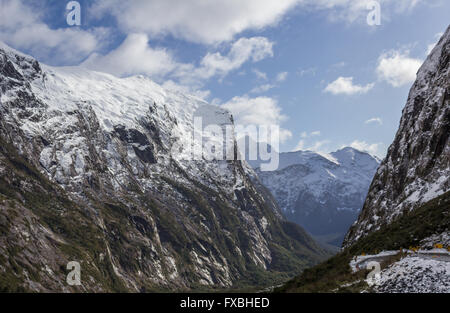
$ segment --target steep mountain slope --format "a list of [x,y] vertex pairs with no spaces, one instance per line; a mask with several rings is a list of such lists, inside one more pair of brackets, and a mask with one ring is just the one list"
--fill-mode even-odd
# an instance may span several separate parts
[[279,154],[280,162],[278,170],[262,172],[258,169],[255,169],[262,183],[272,192],[284,214],[289,220],[299,224],[315,236],[320,236],[326,242],[339,247],[348,229],[358,216],[364,202],[368,189],[379,163],[376,158],[352,148],[345,148],[326,156],[308,151],[301,151]]
[[[229,113],[193,97],[166,90],[142,76],[121,79],[105,74],[87,71],[79,68],[54,68],[39,64],[36,60],[1,44],[0,49],[0,163],[0,274],[0,288],[5,290],[88,291],[135,291],[272,284],[274,279],[281,280],[319,261],[327,255],[301,228],[282,219],[273,203],[257,189],[250,179],[251,170],[240,161],[212,161],[188,159],[188,149],[179,149],[180,145],[188,147],[194,135],[194,116],[202,117],[206,124],[232,125],[232,119]],[[65,283],[67,261],[80,261],[82,272],[82,287],[69,287]]]
[[417,206],[446,192],[450,189],[450,146],[449,142],[450,130],[450,27],[445,33],[417,73],[417,79],[412,87],[400,122],[400,126],[393,143],[389,148],[387,156],[378,169],[371,186],[361,214],[346,236],[344,246],[348,246],[367,234],[380,228],[381,225],[389,223],[394,219]]

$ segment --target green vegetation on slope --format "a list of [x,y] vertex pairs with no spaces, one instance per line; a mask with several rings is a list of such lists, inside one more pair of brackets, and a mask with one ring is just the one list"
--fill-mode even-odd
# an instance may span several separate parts
[[[400,217],[390,224],[382,226],[379,230],[368,235],[360,240],[337,255],[318,265],[306,270],[299,276],[288,282],[283,286],[275,290],[277,292],[330,292],[335,291],[354,292],[359,291],[368,285],[362,283],[342,288],[342,286],[362,279],[367,275],[367,271],[361,271],[357,273],[352,273],[349,263],[353,257],[364,253],[369,254],[375,254],[385,250],[394,250],[405,249],[411,246],[416,246],[424,239],[434,234],[450,230],[450,192],[448,192],[432,200],[411,212],[407,213]],[[391,261],[392,262],[399,256],[395,256]]]
[[[91,213],[79,205],[69,200],[62,189],[49,181],[22,157],[18,155],[15,148],[0,138],[0,155],[1,165],[7,167],[0,177],[0,239],[3,243],[0,251],[4,251],[4,255],[0,259],[0,265],[3,269],[0,278],[0,292],[24,292],[29,291],[23,284],[25,280],[29,279],[47,288],[58,286],[49,280],[45,281],[40,274],[44,263],[56,260],[59,264],[59,270],[51,280],[65,282],[65,276],[69,272],[66,268],[68,260],[84,260],[83,267],[83,275],[92,279],[98,287],[105,291],[126,291],[124,285],[117,277],[109,260],[99,263],[99,255],[105,248],[102,230],[93,223]],[[21,242],[23,235],[19,230],[12,234],[12,228],[19,229],[21,226],[32,236],[42,234],[42,237],[34,238],[29,242]],[[39,225],[43,225],[63,241],[57,241],[45,234],[39,229]],[[48,245],[46,252],[53,260],[40,259],[39,254],[45,252],[38,247],[44,243]],[[66,286],[70,291],[82,291],[77,287]],[[40,244],[36,240],[43,240]],[[32,226],[28,219],[32,220]]]

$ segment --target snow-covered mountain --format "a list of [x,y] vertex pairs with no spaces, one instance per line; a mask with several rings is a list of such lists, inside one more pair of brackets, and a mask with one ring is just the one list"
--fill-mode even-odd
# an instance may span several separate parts
[[450,146],[449,142],[450,134],[450,26],[417,73],[417,79],[411,88],[407,102],[402,115],[399,129],[385,159],[379,167],[372,183],[362,211],[357,221],[347,234],[344,246],[348,246],[370,233],[379,229],[383,225],[391,223],[395,219],[450,190]]
[[[280,217],[277,206],[248,177],[255,174],[244,162],[193,160],[186,157],[184,150],[174,149],[179,144],[188,144],[194,135],[194,116],[201,116],[205,122],[224,126],[233,124],[230,114],[195,97],[167,90],[142,76],[120,78],[75,67],[57,68],[47,66],[2,44],[0,48],[0,254],[0,290],[38,290],[141,291],[165,288],[169,289],[194,288],[201,286],[230,287],[238,282],[253,285],[284,278],[324,258],[327,254],[300,228]],[[70,260],[80,262],[84,275],[82,287],[67,287],[65,266]]]
[[[356,219],[364,202],[371,181],[380,161],[375,157],[352,148],[348,147],[329,154],[321,154],[309,151],[301,151],[279,154],[280,161],[278,171],[263,172],[256,168],[256,172],[263,185],[271,191],[278,203],[284,215],[290,220],[299,224],[312,234],[321,238],[326,242],[337,246],[341,244],[347,230]],[[259,162],[252,162],[251,165],[258,167]]]

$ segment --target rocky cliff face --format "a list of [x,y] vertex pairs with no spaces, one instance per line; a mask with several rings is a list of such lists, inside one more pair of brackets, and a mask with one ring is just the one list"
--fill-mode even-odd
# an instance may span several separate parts
[[366,153],[348,147],[325,156],[309,151],[300,151],[288,153],[280,153],[280,165],[278,170],[267,172],[256,170],[261,181],[273,194],[286,218],[302,226],[308,231],[325,242],[339,247],[348,229],[356,219],[363,205],[369,187],[379,163],[376,158]]
[[[272,282],[274,277],[285,278],[327,256],[302,229],[284,220],[275,213],[278,209],[261,194],[249,178],[249,168],[240,161],[221,161],[191,160],[180,150],[174,150],[174,145],[188,142],[194,133],[193,118],[200,115],[206,122],[224,126],[233,124],[229,113],[193,97],[166,90],[142,76],[122,79],[77,68],[54,68],[46,66],[2,44],[0,51],[0,228],[0,287],[6,290],[87,291],[186,289],[200,287],[230,287],[236,284],[256,285]],[[82,269],[82,287],[69,287],[65,281],[67,261],[79,261]]]
[[417,79],[412,87],[400,122],[400,126],[394,141],[390,147],[386,158],[380,166],[371,185],[364,207],[357,221],[350,229],[345,239],[344,246],[348,246],[369,233],[379,229],[381,225],[390,223],[393,219],[438,196],[447,192],[450,188],[450,147],[449,143],[450,129],[450,27],[445,33],[418,72]]

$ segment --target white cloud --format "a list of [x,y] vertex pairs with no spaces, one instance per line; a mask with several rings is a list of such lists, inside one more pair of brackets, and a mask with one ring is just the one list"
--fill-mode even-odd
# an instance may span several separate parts
[[238,123],[245,124],[259,124],[263,125],[278,124],[287,118],[281,114],[281,109],[275,99],[268,97],[262,97],[250,98],[247,96],[240,97],[238,96],[221,105],[225,108],[231,111]]
[[341,148],[349,146],[355,149],[362,151],[367,152],[372,155],[375,155],[379,157],[383,157],[385,153],[386,152],[382,150],[383,148],[383,144],[381,143],[377,143],[371,144],[364,141],[355,140],[349,145],[345,145]]
[[[191,86],[182,85],[177,83],[172,80],[168,80],[163,83],[162,82],[162,86],[167,89],[179,92],[186,94],[194,95],[202,99],[207,100],[208,97],[211,96],[211,92],[208,90],[198,89]],[[220,103],[220,99],[214,98],[215,99],[211,100],[211,104],[215,105],[219,103]]]
[[264,84],[259,86],[258,86],[254,88],[249,92],[252,93],[263,93],[268,91],[269,90],[274,88],[276,86],[272,84]]
[[267,74],[257,69],[254,69],[252,70],[254,74],[255,74],[257,78],[263,80],[267,80]]
[[322,153],[326,153],[323,148],[329,144],[331,142],[328,140],[322,140],[313,142],[311,145],[307,145],[306,142],[309,138],[321,136],[321,132],[319,131],[313,131],[309,133],[305,131],[303,131],[300,135],[301,139],[296,146],[293,151],[306,150],[318,152]]
[[304,140],[300,140],[296,146],[293,150],[293,151],[297,151],[304,150],[305,146],[305,142]]
[[[281,109],[276,100],[269,97],[262,97],[250,98],[247,96],[235,97],[221,106],[230,111],[233,115],[236,124],[245,126],[250,125],[279,125],[287,118],[281,113]],[[288,130],[284,129],[280,127],[280,143],[292,137],[292,133]]]
[[381,55],[378,61],[378,65],[376,71],[379,79],[383,80],[387,82],[394,87],[400,87],[409,83],[412,83],[416,78],[416,74],[422,63],[421,59],[417,59],[409,57],[409,51],[402,52],[400,51],[390,51]]
[[288,76],[288,72],[281,72],[277,74],[276,79],[277,82],[282,82],[286,80]]
[[304,77],[302,76],[310,75],[315,76],[317,69],[313,67],[310,67],[312,68],[302,69],[298,70],[297,73],[299,76]]
[[148,45],[148,37],[144,34],[130,34],[118,48],[105,55],[94,54],[89,57],[82,65],[88,68],[99,71],[108,72],[117,76],[127,76],[137,74],[145,74],[154,77],[159,77],[167,74],[173,71],[178,67],[183,66],[176,62],[168,51],[164,49],[152,48]]
[[337,63],[336,63],[331,66],[334,68],[341,68],[346,66],[346,62],[342,61]]
[[77,28],[66,28],[52,29],[41,20],[44,13],[41,8],[27,6],[20,0],[2,0],[0,11],[0,39],[15,48],[21,50],[27,50],[32,54],[44,62],[62,64],[75,64],[79,62],[101,46],[105,41],[109,33],[107,29],[103,28],[95,28],[88,30],[84,30]]
[[214,53],[209,53],[201,60],[201,65],[194,75],[202,78],[209,78],[216,75],[224,76],[233,70],[240,68],[247,61],[257,62],[269,57],[273,57],[273,42],[270,42],[266,37],[254,37],[250,38],[241,38],[232,44],[231,48],[228,54],[225,56],[218,52]]
[[206,54],[197,66],[189,63],[182,63],[177,61],[170,51],[162,48],[151,47],[149,44],[149,37],[145,34],[130,34],[119,47],[105,55],[93,54],[81,65],[97,71],[107,72],[120,77],[128,76],[138,74],[144,74],[156,80],[176,80],[178,85],[188,86],[193,90],[201,88],[205,81],[215,76],[223,78],[231,71],[239,69],[246,62],[257,62],[267,57],[273,56],[273,43],[263,37],[241,38],[232,44],[228,53],[225,56],[218,52]]
[[248,0],[244,1],[240,0],[207,1],[201,0],[177,1],[176,6],[172,1],[162,0],[133,0],[129,1],[115,0],[97,1],[92,8],[92,14],[99,16],[109,13],[115,16],[121,29],[127,33],[133,32],[146,33],[151,36],[164,35],[170,35],[193,42],[212,44],[232,40],[235,35],[247,30],[258,30],[268,26],[276,24],[289,9],[290,9],[301,0]]
[[[345,21],[349,23],[359,22],[366,23],[367,14],[369,13],[368,4],[372,3],[372,0],[307,0],[301,1],[304,5],[304,6],[313,10],[320,10],[328,12],[328,16],[331,21]],[[381,6],[381,17],[384,21],[389,20],[389,14],[393,13],[398,14],[410,11],[420,3],[424,3],[424,0],[376,0]]]
[[374,117],[376,118],[372,118],[365,121],[365,124],[378,123],[380,125],[384,124],[383,123],[382,119],[378,117]]
[[318,141],[313,144],[313,145],[308,148],[305,148],[308,150],[318,152],[323,152],[322,149],[325,145],[327,145],[332,141],[326,140],[321,140],[323,141]]
[[[289,72],[281,72],[276,75],[274,83],[269,83],[260,85],[254,88],[249,92],[251,93],[263,93],[278,86],[279,84],[287,79],[288,73]],[[268,78],[265,74],[260,72],[256,70],[255,74],[260,77],[266,79]],[[265,75],[263,77],[262,73],[263,74]]]
[[321,132],[319,131],[314,131],[308,134],[308,133],[304,131],[300,134],[301,138],[307,138],[316,136],[320,136],[321,134]]
[[365,86],[357,85],[353,84],[353,77],[339,77],[334,81],[327,86],[324,91],[331,93],[335,95],[343,94],[350,95],[358,94],[362,94],[366,93],[373,88],[374,84],[372,83]]
[[280,143],[284,143],[287,140],[291,138],[292,138],[292,132],[286,129],[284,129],[280,127],[279,130],[279,137]]
[[294,151],[301,151],[299,150],[306,151],[313,151],[319,153],[325,154],[327,153],[325,147],[331,143],[332,142],[328,140],[324,140],[313,142],[313,144],[311,145],[306,145],[305,139],[301,139],[293,150]]

